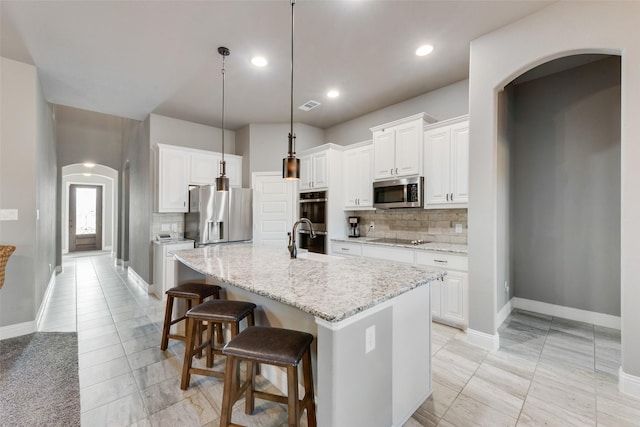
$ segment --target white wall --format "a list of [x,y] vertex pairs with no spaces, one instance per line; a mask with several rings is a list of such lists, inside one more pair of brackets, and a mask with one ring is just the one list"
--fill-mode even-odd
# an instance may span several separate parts
[[371,132],[369,128],[419,113],[424,112],[440,121],[467,114],[469,110],[468,91],[468,79],[447,86],[390,106],[381,109],[332,127],[325,130],[325,142],[341,145],[348,145],[371,139]]
[[[221,129],[205,125],[153,114],[149,116],[150,124],[150,132],[151,144],[164,144],[187,147],[211,151],[222,152],[222,136]],[[225,130],[225,153],[236,154],[235,149],[235,132],[230,130]]]
[[36,314],[55,266],[56,180],[56,157],[54,124],[51,107],[47,104],[42,92],[35,67],[5,58],[0,58],[0,152],[0,209],[18,209],[18,221],[0,221],[0,244],[16,245],[16,250],[8,261],[4,286],[0,291],[0,338],[34,332]]
[[[497,218],[500,183],[505,174],[497,166],[497,92],[520,74],[549,60],[577,53],[599,53],[620,54],[622,59],[621,164],[621,221],[622,369],[624,373],[640,378],[640,310],[640,286],[638,281],[640,276],[640,210],[640,143],[640,96],[640,27],[637,20],[640,15],[640,2],[559,2],[508,26],[488,34],[472,42],[470,56],[470,191],[469,214],[469,296],[470,338],[479,340],[496,340],[496,292],[502,284],[497,282],[497,272],[507,260],[498,258],[498,229]],[[636,392],[640,396],[640,385]]]

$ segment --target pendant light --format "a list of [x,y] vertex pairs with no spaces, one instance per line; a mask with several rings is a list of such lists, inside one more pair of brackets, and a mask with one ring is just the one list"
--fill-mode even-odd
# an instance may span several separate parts
[[290,121],[290,132],[288,136],[288,156],[283,159],[283,179],[299,179],[300,175],[300,160],[295,157],[295,139],[296,137],[293,131],[293,101],[294,91],[293,93],[294,85],[294,10],[295,0],[291,0],[291,98]]
[[225,47],[219,47],[218,52],[222,57],[222,71],[221,69],[222,77],[222,122],[221,126],[222,134],[222,157],[220,163],[220,176],[215,179],[217,191],[221,192],[225,192],[229,191],[229,179],[226,175],[226,163],[224,158],[225,140],[225,129],[224,131],[225,120],[225,58],[230,55],[229,49]]

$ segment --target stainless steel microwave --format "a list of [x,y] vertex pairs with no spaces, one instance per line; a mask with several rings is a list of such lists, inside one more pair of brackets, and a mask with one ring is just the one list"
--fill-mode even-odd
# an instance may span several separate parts
[[423,207],[423,197],[424,177],[412,177],[392,180],[373,182],[373,206],[380,209],[401,208]]

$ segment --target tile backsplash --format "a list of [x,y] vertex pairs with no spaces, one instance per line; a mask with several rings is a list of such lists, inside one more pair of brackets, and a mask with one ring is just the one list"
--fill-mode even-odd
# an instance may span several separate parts
[[[360,216],[360,235],[368,237],[385,237],[418,240],[423,240],[462,244],[467,244],[467,220],[468,216],[467,209],[425,209],[410,208],[406,209],[396,209],[369,211],[348,212],[348,216]],[[461,232],[456,233],[456,224],[461,226]],[[369,228],[371,222],[375,224],[374,230]]]
[[[169,233],[175,238],[184,236],[184,213],[152,213],[152,238],[155,238],[160,233]],[[175,226],[175,232],[174,229],[174,224]]]

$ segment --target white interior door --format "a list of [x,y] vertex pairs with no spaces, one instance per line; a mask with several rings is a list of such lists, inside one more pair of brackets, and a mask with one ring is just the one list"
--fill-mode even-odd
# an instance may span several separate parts
[[254,243],[261,245],[280,246],[284,249],[288,243],[287,232],[290,232],[295,216],[296,196],[296,182],[291,180],[283,180],[281,172],[261,172],[252,174],[252,187],[254,191],[253,216],[254,220],[253,239]]

